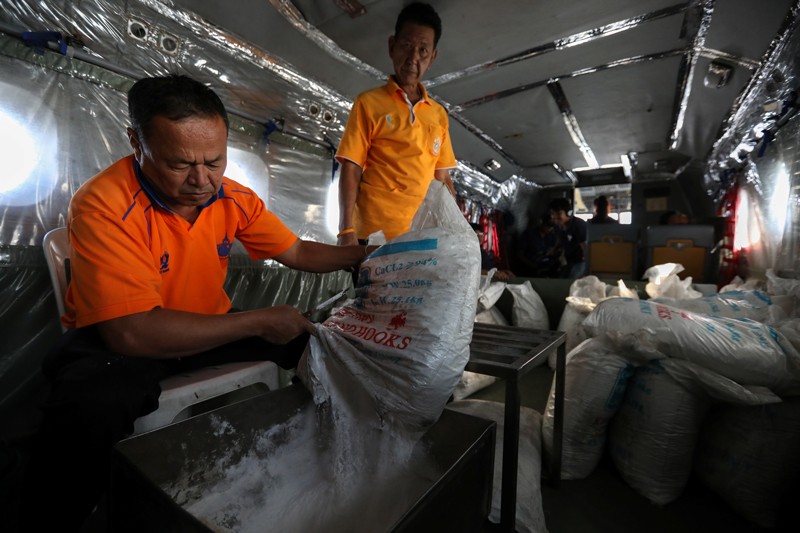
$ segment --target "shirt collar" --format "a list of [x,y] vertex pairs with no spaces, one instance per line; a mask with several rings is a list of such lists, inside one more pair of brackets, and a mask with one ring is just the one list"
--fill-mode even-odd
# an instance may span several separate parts
[[[174,213],[174,211],[162,200],[153,186],[144,175],[138,162],[134,157],[133,159],[133,166],[135,175],[142,189],[151,201],[158,206],[170,212]],[[211,197],[207,203],[201,206],[201,210],[210,205],[218,199],[224,197],[224,182],[220,187],[219,191]]]
[[[394,75],[391,75],[388,81],[386,86],[389,91],[393,93],[399,94],[401,98],[407,99],[407,95],[405,95],[405,92],[399,85],[396,81]],[[429,105],[431,104],[428,100],[428,94],[423,84],[419,83],[418,88],[420,92],[421,98],[418,103],[423,102]]]

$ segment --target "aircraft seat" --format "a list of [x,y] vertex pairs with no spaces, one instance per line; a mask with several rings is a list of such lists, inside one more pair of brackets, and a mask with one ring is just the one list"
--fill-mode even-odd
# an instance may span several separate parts
[[588,273],[601,278],[610,278],[635,279],[637,272],[637,248],[639,240],[639,226],[631,224],[588,224],[587,229],[587,242],[586,257],[588,269]]
[[645,244],[647,251],[647,266],[668,263],[679,263],[685,268],[678,276],[684,278],[691,276],[694,283],[703,283],[712,278],[709,270],[712,266],[710,259],[711,251],[714,246],[714,227],[710,225],[678,224],[668,225],[649,226],[646,231]]

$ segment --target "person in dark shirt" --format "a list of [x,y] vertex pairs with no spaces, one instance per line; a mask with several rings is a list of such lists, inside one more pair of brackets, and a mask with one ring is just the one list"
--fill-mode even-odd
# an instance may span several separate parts
[[519,248],[519,261],[526,269],[525,275],[536,277],[558,277],[558,271],[561,266],[559,260],[562,254],[558,233],[549,212],[541,216],[538,224],[534,228],[530,226],[523,234]]
[[563,251],[564,263],[559,272],[559,277],[575,279],[581,277],[586,274],[586,264],[584,258],[587,236],[587,223],[581,219],[573,216],[570,203],[566,198],[555,198],[549,205],[551,218],[559,230],[559,238]]
[[619,222],[617,220],[609,216],[609,203],[607,197],[602,195],[595,198],[593,202],[594,210],[594,216],[586,222],[590,224],[615,224]]

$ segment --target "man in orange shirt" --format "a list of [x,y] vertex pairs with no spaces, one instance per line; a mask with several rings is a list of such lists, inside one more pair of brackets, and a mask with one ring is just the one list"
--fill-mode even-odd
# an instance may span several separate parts
[[404,8],[398,16],[394,34],[389,39],[389,52],[395,72],[386,85],[362,93],[355,100],[336,157],[342,166],[339,185],[340,215],[338,241],[339,245],[350,245],[365,241],[371,234],[382,229],[388,240],[408,231],[412,218],[422,202],[432,179],[441,180],[455,194],[448,170],[457,166],[450,140],[447,111],[430,98],[419,80],[437,57],[437,46],[441,33],[441,19],[429,4],[413,3]]
[[72,279],[66,297],[67,312],[61,321],[70,329],[61,348],[45,359],[43,371],[53,382],[24,483],[22,515],[30,530],[77,531],[98,501],[109,474],[111,447],[133,430],[133,420],[158,408],[159,381],[174,372],[212,362],[270,359],[285,368],[294,368],[315,326],[297,309],[286,305],[235,313],[223,288],[231,246],[237,238],[254,259],[272,258],[289,267],[312,272],[327,272],[354,267],[365,257],[365,246],[334,246],[298,239],[251,190],[225,177],[228,127],[228,116],[217,94],[200,83],[181,75],[139,80],[128,94],[131,127],[126,130],[133,152],[85,183],[71,199],[68,222]]

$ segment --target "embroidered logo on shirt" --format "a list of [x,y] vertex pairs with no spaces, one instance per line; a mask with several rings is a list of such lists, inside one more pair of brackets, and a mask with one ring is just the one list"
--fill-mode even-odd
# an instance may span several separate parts
[[218,256],[221,258],[228,257],[230,253],[233,243],[229,239],[226,233],[221,243],[217,245]]
[[393,129],[395,124],[393,120],[391,115],[386,115],[386,120],[389,125],[389,129]]
[[169,255],[168,251],[165,251],[160,257],[160,267],[159,272],[162,274],[167,273],[169,270]]
[[441,146],[441,142],[442,142],[440,137],[437,137],[433,142],[432,149],[433,155],[438,156],[440,152]]

